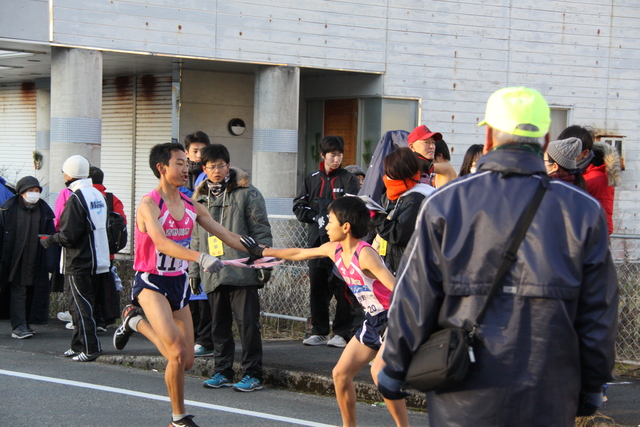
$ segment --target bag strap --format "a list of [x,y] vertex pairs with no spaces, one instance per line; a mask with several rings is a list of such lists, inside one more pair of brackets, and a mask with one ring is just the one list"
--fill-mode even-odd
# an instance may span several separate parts
[[107,192],[106,195],[107,204],[108,212],[110,212],[114,211],[113,193]]
[[468,338],[473,338],[477,328],[484,316],[493,297],[496,293],[508,270],[515,260],[517,251],[527,232],[547,189],[550,179],[543,176],[539,185],[531,201],[523,213],[517,224],[516,231],[508,249],[504,254],[502,260],[492,284],[486,300],[482,309],[476,318],[473,328]]

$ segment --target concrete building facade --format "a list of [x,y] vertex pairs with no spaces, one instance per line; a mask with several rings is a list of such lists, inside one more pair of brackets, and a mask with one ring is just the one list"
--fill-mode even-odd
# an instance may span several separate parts
[[[213,1],[203,0],[0,0],[0,172],[11,182],[33,173],[47,185],[51,204],[62,187],[60,167],[67,155],[80,153],[104,169],[106,186],[123,200],[131,216],[142,195],[157,184],[146,162],[150,147],[201,130],[230,149],[233,164],[252,172],[254,184],[265,194],[270,214],[289,214],[299,180],[318,165],[317,141],[326,134],[341,134],[347,142],[345,161],[365,167],[380,137],[386,130],[410,129],[422,123],[442,133],[452,152],[452,163],[458,167],[468,146],[484,141],[484,129],[478,127],[488,96],[500,87],[522,85],[538,88],[553,107],[552,139],[568,124],[589,125],[618,145],[626,167],[616,194],[614,223],[618,233],[639,234],[640,228],[638,188],[640,148],[636,140],[640,130],[640,6],[633,0],[524,0],[516,3],[510,0],[373,0],[351,1],[303,0],[293,3],[280,0]],[[41,168],[33,171],[33,152],[42,154]]]

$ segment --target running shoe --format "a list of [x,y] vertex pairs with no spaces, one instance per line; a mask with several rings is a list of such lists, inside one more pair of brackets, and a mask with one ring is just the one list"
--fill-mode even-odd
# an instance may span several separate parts
[[66,312],[58,312],[57,314],[57,318],[62,321],[65,322],[72,322],[72,317],[69,311],[64,311]]
[[116,330],[113,337],[113,343],[114,347],[118,350],[123,350],[128,342],[128,341],[131,336],[135,331],[129,326],[129,323],[132,318],[141,314],[141,312],[139,308],[129,303],[123,310],[122,315],[123,322]]
[[64,357],[73,357],[79,354],[80,353],[73,351],[75,350],[70,349],[66,351],[63,354]]
[[329,336],[327,335],[311,335],[311,336],[303,340],[303,344],[306,345],[310,346],[325,345],[329,342]]
[[195,357],[210,357],[214,355],[214,351],[212,350],[207,350],[204,346],[197,344],[195,344],[194,349],[194,353]]
[[342,336],[338,335],[334,335],[333,339],[332,337],[327,343],[328,346],[342,348],[346,347],[347,343],[345,339]]
[[30,333],[27,329],[26,325],[22,324],[13,329],[12,332],[11,336],[12,338],[21,339],[29,338],[33,336],[33,333]]
[[192,415],[188,415],[177,421],[172,421],[169,427],[175,426],[178,427],[198,427],[198,426],[193,420],[194,416]]
[[249,376],[250,375],[245,375],[241,381],[233,385],[233,390],[241,392],[250,392],[258,390],[262,390],[264,388],[261,381],[257,378]]
[[71,360],[77,362],[89,362],[93,361],[99,357],[102,353],[103,352],[99,351],[88,355],[83,352],[79,353],[75,356],[72,357]]
[[233,385],[230,379],[220,373],[216,373],[212,378],[203,382],[203,386],[206,388],[213,388],[215,389],[225,387],[230,387]]

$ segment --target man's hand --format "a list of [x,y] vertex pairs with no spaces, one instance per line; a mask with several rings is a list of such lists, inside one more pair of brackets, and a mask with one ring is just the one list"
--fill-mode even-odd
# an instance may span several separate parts
[[197,260],[197,261],[207,273],[217,273],[225,266],[219,259],[215,257],[205,253],[201,253]]
[[250,255],[249,259],[246,264],[252,264],[254,261],[263,257],[263,252],[264,248],[259,245],[251,236],[246,235],[241,237],[240,241],[247,250]]
[[392,400],[399,400],[404,398],[410,394],[400,389],[405,385],[405,381],[401,380],[394,379],[390,377],[385,373],[384,369],[379,372],[378,377],[378,389],[383,396],[387,399]]
[[51,236],[52,235],[39,234],[38,236],[40,239],[40,244],[46,249],[51,246],[51,242],[49,240]]
[[576,416],[580,417],[585,416],[592,416],[603,403],[603,396],[602,392],[596,393],[591,393],[581,392],[579,398],[579,402]]
[[189,282],[192,294],[194,295],[198,295],[201,293],[200,280],[199,278],[195,278],[189,277]]

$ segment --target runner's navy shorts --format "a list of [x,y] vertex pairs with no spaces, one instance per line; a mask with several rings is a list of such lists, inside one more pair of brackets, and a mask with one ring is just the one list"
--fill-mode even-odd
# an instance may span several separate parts
[[386,330],[388,321],[387,318],[387,312],[386,311],[376,314],[378,315],[373,316],[368,313],[365,313],[365,320],[354,336],[359,342],[372,349],[378,351],[384,340],[383,336]]
[[161,276],[149,273],[140,272],[136,272],[131,292],[132,300],[135,305],[139,306],[137,298],[144,288],[160,293],[166,297],[170,304],[172,311],[180,310],[188,304],[191,292],[187,273],[177,276]]

